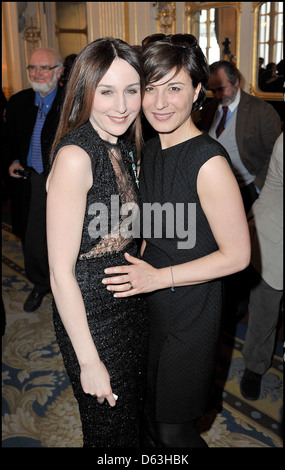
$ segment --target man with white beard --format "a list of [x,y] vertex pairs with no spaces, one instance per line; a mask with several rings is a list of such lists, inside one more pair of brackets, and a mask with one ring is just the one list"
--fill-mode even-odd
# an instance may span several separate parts
[[7,107],[3,136],[3,156],[11,178],[11,211],[13,232],[21,238],[23,250],[26,274],[29,280],[34,286],[24,304],[24,311],[29,312],[35,311],[41,304],[43,297],[50,291],[49,274],[46,243],[46,179],[49,169],[49,154],[57,127],[60,115],[60,108],[63,97],[62,88],[57,84],[63,69],[61,56],[54,50],[49,48],[38,48],[31,53],[27,67],[31,88],[18,92],[10,98]]

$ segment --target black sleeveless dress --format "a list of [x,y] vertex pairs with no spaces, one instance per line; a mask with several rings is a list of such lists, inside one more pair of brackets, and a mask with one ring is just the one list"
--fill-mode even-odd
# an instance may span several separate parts
[[[193,420],[202,415],[206,408],[214,379],[222,306],[222,281],[218,279],[203,284],[156,291],[146,296],[150,315],[150,341],[148,359],[148,397],[152,397],[153,419],[166,423],[181,423]],[[207,220],[200,203],[197,191],[197,179],[199,170],[204,163],[215,155],[222,155],[229,159],[225,149],[208,135],[203,134],[162,151],[159,139],[155,138],[146,143],[144,151],[140,176],[140,188],[144,211],[142,223],[144,236],[147,242],[143,259],[155,267],[160,268],[179,264],[205,256],[218,248]],[[151,217],[146,217],[145,212],[146,205],[155,203],[164,207],[163,215],[155,208],[151,230],[148,223]],[[162,233],[158,232],[159,217],[162,222]],[[170,232],[174,222],[174,233]]]
[[125,264],[124,251],[138,257],[138,248],[136,240],[132,237],[126,238],[121,229],[124,217],[118,218],[112,203],[116,205],[138,203],[137,189],[133,172],[131,159],[133,148],[129,143],[120,143],[114,146],[102,140],[89,121],[63,138],[56,151],[67,145],[77,145],[86,151],[91,160],[93,175],[93,184],[88,193],[80,250],[76,266],[76,278],[82,293],[90,330],[100,357],[109,372],[113,391],[119,397],[115,407],[111,407],[107,401],[102,405],[97,402],[97,398],[83,392],[80,381],[80,370],[76,355],[62,323],[55,304],[53,304],[54,324],[57,338],[65,365],[75,396],[78,401],[83,433],[83,447],[139,447],[140,416],[143,400],[148,332],[148,321],[144,300],[136,296],[125,299],[115,299],[102,283],[105,268]]

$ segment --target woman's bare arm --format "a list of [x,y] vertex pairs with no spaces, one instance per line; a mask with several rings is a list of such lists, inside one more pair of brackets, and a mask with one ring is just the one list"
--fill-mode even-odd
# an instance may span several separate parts
[[47,182],[47,237],[50,272],[51,286],[56,305],[64,326],[71,341],[79,362],[81,370],[81,381],[84,392],[97,396],[101,400],[106,397],[111,405],[115,406],[115,401],[112,395],[109,374],[100,359],[89,329],[85,308],[81,292],[75,277],[75,267],[80,247],[85,210],[87,193],[92,184],[92,175],[90,159],[84,151],[76,146],[67,146],[62,148],[57,156]]
[[[127,255],[126,259],[133,264],[126,266],[105,269],[105,274],[122,274],[102,280],[109,290],[116,292],[116,297],[124,297],[170,287],[175,286],[193,285],[229,275],[244,269],[250,262],[250,242],[247,221],[239,188],[235,178],[225,158],[220,156],[216,156],[207,161],[201,168],[198,177],[197,188],[202,208],[206,216],[218,246],[216,251],[198,259],[178,265],[172,267],[173,279],[169,268],[156,269],[143,261]],[[129,290],[128,282],[132,283],[133,289]]]

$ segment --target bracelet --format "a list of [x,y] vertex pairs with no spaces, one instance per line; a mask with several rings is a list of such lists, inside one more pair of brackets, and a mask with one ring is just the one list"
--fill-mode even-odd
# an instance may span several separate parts
[[174,280],[173,275],[172,266],[170,266],[171,276],[172,280],[172,284],[171,291],[174,292],[175,291],[174,284]]

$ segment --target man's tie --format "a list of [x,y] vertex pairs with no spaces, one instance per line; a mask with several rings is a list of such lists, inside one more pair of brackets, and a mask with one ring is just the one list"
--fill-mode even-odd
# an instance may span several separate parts
[[43,108],[43,99],[41,99],[38,105],[38,110],[37,117],[32,136],[32,148],[31,161],[31,165],[39,174],[43,172],[42,154],[41,149],[41,133],[44,122],[46,117]]
[[222,106],[223,114],[219,123],[216,129],[216,137],[218,138],[223,131],[225,127],[226,118],[228,109],[228,106]]

